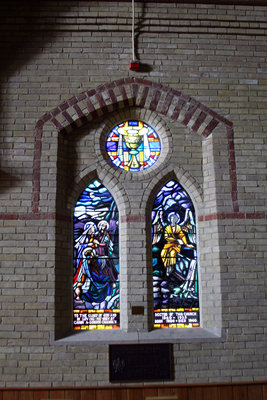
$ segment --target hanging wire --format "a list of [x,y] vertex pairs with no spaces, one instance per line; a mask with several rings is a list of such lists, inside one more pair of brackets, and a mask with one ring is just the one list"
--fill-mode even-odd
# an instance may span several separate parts
[[135,59],[135,7],[134,0],[132,0],[132,61],[136,60]]

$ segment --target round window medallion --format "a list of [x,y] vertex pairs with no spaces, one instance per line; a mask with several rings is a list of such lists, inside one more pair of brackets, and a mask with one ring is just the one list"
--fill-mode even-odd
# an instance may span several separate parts
[[135,120],[128,120],[121,123],[114,127],[109,134],[106,143],[106,151],[114,165],[126,171],[135,172],[141,171],[150,167],[156,162],[160,154],[161,149],[161,145],[159,137],[155,130],[147,124],[141,121]]

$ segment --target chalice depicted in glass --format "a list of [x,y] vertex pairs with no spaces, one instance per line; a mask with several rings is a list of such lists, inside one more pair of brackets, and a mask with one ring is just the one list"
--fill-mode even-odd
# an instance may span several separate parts
[[139,120],[126,120],[114,126],[108,135],[106,142],[106,151],[113,164],[117,167],[125,170],[126,171],[135,172],[142,171],[152,166],[160,156],[161,148],[160,138],[153,128],[146,123]]
[[[126,121],[123,126],[118,129],[119,134],[123,137],[126,145],[129,150],[129,162],[128,167],[132,169],[139,169],[144,160],[143,151],[141,153],[137,150],[145,137],[147,139],[148,128],[144,126],[142,122],[138,120],[138,124],[134,125],[129,124],[129,121]],[[139,155],[139,161],[138,158],[138,153]]]

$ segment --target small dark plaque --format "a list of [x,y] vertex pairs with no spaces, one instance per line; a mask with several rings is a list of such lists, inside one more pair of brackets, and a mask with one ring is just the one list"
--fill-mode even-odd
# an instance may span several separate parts
[[133,345],[109,345],[109,362],[110,382],[133,381],[143,381],[152,380],[156,381],[161,380],[172,380],[172,344],[135,344]]
[[144,315],[144,307],[142,306],[132,306],[132,314],[135,315]]

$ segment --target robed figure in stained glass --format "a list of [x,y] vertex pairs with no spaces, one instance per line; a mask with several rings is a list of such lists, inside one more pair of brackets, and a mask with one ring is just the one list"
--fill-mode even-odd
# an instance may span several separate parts
[[86,246],[82,243],[78,249],[82,256],[79,260],[79,265],[74,276],[74,287],[76,296],[76,300],[81,300],[84,302],[91,302],[100,303],[104,301],[107,296],[111,295],[114,287],[116,287],[116,282],[118,278],[118,272],[115,267],[112,257],[113,244],[107,231],[109,225],[107,221],[103,220],[98,225],[98,231],[92,222],[86,224],[86,232],[88,229],[87,227],[90,223],[90,228],[87,234],[88,238]]
[[74,273],[73,278],[74,310],[74,329],[101,329],[119,327],[119,273],[118,250],[118,213],[116,205],[113,198],[107,190],[100,182],[96,180],[92,183],[83,191],[76,204],[74,211]]
[[171,180],[161,189],[155,199],[152,211],[152,241],[153,263],[153,288],[155,319],[155,327],[181,327],[185,326],[190,327],[199,325],[199,311],[198,288],[197,265],[196,232],[195,214],[193,205],[191,199],[187,193],[178,182]]

